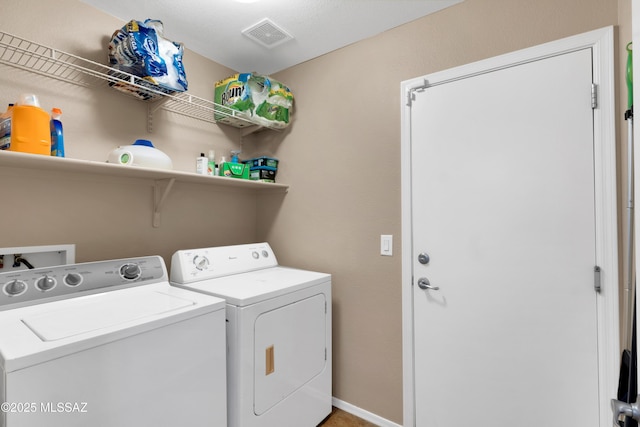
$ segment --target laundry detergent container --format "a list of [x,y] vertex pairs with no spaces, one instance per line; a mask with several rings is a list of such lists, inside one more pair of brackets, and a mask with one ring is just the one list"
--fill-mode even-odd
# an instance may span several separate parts
[[219,81],[215,84],[214,101],[218,106],[218,112],[214,116],[216,120],[221,120],[231,113],[237,111],[245,119],[255,124],[273,128],[284,128],[289,126],[293,104],[293,94],[287,86],[269,77],[253,73],[238,73]]
[[51,139],[50,122],[51,118],[47,111],[42,109],[36,96],[32,94],[22,94],[17,105],[13,107],[11,115],[11,129],[9,151],[14,151],[33,154],[50,155],[51,151]]
[[173,165],[170,157],[161,151],[155,148],[151,142],[147,140],[137,139],[133,145],[120,146],[109,153],[107,163],[111,163],[126,166],[142,167],[171,170]]
[[[181,43],[174,42],[164,37],[163,32],[163,23],[158,20],[148,19],[143,22],[132,20],[124,26],[113,33],[109,46],[109,61],[112,68],[140,77],[139,84],[159,92],[169,94],[186,91],[188,86],[185,71],[182,60],[184,48]],[[163,96],[159,94],[156,95],[125,83],[117,82],[110,82],[111,86],[117,89],[134,95],[144,100],[152,100]]]

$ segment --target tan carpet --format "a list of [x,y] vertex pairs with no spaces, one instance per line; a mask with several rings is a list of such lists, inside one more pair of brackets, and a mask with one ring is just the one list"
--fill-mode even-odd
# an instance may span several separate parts
[[361,419],[351,414],[341,410],[334,407],[330,415],[324,422],[319,425],[322,427],[377,427],[376,425],[369,422]]

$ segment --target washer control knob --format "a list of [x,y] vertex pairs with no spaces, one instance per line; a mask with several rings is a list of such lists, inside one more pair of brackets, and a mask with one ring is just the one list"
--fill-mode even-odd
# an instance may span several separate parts
[[270,257],[269,256],[269,252],[266,250],[262,250],[262,256],[266,258]]
[[82,281],[82,277],[80,274],[74,273],[70,273],[65,276],[64,281],[65,284],[72,287],[79,286]]
[[48,291],[54,288],[56,284],[56,280],[46,275],[45,276],[41,278],[36,281],[36,287],[42,291]]
[[127,280],[133,280],[137,279],[142,275],[140,267],[136,264],[124,264],[120,269],[120,273],[123,278]]
[[205,256],[200,255],[196,255],[193,260],[193,262],[195,266],[198,270],[202,271],[207,269],[209,265],[209,261],[207,257]]
[[255,259],[257,259],[261,256],[260,255],[257,251],[253,251],[252,253],[252,257]]
[[14,280],[4,285],[4,292],[9,296],[17,296],[25,292],[27,288],[27,284],[23,281],[18,280]]

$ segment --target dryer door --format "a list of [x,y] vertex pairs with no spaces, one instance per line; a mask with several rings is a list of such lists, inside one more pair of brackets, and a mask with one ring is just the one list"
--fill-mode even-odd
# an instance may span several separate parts
[[264,313],[257,317],[255,322],[254,355],[254,378],[255,382],[254,397],[254,414],[260,415],[279,403],[322,372],[327,364],[326,346],[326,299],[324,294],[319,294]]

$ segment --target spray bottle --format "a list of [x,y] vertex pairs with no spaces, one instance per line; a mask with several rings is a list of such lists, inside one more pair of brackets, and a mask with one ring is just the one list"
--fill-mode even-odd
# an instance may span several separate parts
[[241,153],[241,150],[232,150],[231,153],[231,162],[234,163],[239,163],[238,155]]
[[7,109],[4,113],[0,114],[0,150],[6,150],[10,147],[11,139],[11,128],[12,112],[14,105],[13,103],[10,103]]
[[50,130],[51,132],[51,156],[61,157],[65,157],[64,144],[63,130],[62,123],[60,119],[62,112],[59,108],[53,108],[51,114]]

